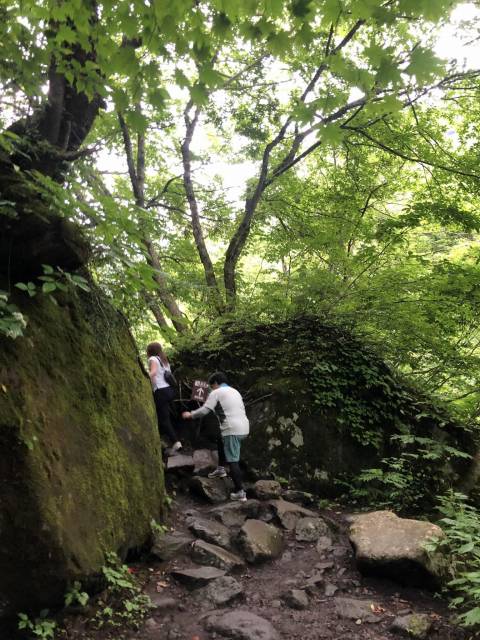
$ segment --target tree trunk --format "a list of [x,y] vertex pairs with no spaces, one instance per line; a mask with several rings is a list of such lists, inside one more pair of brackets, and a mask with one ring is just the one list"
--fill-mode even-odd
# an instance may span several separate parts
[[[158,298],[167,310],[173,325],[177,332],[186,333],[188,329],[185,319],[174,297],[169,290],[167,280],[162,269],[159,257],[151,238],[144,232],[141,238],[147,252],[147,262],[155,271],[153,278],[157,285]],[[132,189],[137,206],[145,208],[145,139],[144,134],[137,134],[137,157],[135,163],[132,143],[128,127],[122,115],[118,112],[118,118],[123,138],[128,168]],[[159,319],[154,310],[150,307],[156,318],[160,328],[164,326],[165,317]],[[139,104],[135,107],[139,113],[141,109]]]

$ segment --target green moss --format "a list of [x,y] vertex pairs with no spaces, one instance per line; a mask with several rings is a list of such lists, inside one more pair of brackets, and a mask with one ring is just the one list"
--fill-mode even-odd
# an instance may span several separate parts
[[0,525],[0,593],[21,609],[21,601],[32,607],[38,599],[40,605],[62,596],[66,582],[97,572],[104,563],[105,552],[113,550],[124,554],[129,548],[141,546],[149,538],[151,518],[158,520],[164,497],[160,446],[149,382],[142,374],[135,347],[124,321],[97,292],[62,295],[55,306],[47,295],[29,300],[17,294],[16,304],[30,319],[25,337],[0,342],[0,435],[1,457],[10,456],[10,464],[0,465],[0,498],[6,507]]
[[[362,338],[343,328],[327,325],[314,316],[292,318],[288,321],[243,328],[225,327],[220,335],[211,335],[208,341],[180,350],[176,357],[182,368],[179,374],[186,378],[205,377],[214,370],[223,370],[245,398],[252,429],[244,446],[245,458],[253,468],[261,472],[272,471],[304,489],[330,495],[337,495],[355,483],[355,479],[362,470],[380,466],[382,459],[398,456],[404,449],[414,460],[417,453],[415,442],[408,448],[392,437],[407,435],[443,442],[451,447],[471,453],[475,446],[471,434],[438,402],[402,380]],[[445,456],[427,460],[418,456],[424,495],[436,496],[441,485],[456,481],[458,474],[465,473],[464,460],[450,460]]]

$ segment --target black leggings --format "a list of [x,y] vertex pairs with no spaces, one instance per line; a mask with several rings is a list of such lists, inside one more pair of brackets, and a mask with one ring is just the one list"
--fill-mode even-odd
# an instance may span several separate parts
[[[239,462],[229,462],[230,471],[230,475],[234,484],[234,488],[236,492],[243,490],[243,482],[242,473],[240,467]],[[223,444],[223,440],[221,434],[217,434],[217,445],[219,465],[220,466],[224,467],[227,463]]]
[[175,395],[175,390],[170,386],[154,390],[154,399],[156,408],[158,425],[159,432],[161,436],[166,435],[173,443],[178,441],[178,437],[172,424],[170,416],[170,403]]

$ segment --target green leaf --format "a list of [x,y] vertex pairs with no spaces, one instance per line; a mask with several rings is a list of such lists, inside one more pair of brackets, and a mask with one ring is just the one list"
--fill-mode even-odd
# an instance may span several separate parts
[[200,70],[199,77],[199,81],[209,87],[217,87],[222,85],[225,81],[224,76],[215,70],[210,67],[205,67]]
[[430,81],[444,71],[444,63],[429,49],[418,46],[411,54],[409,65],[406,67],[405,72],[416,77],[417,82],[422,83],[426,81]]
[[149,92],[148,97],[150,104],[154,107],[159,109],[163,109],[170,97],[170,96],[167,90],[161,87],[159,87]]
[[57,288],[57,283],[53,282],[44,282],[42,286],[42,292],[46,294],[55,291]]
[[286,31],[280,31],[268,37],[268,44],[269,48],[272,53],[281,57],[288,52],[291,46],[291,39],[290,34]]
[[334,124],[328,124],[320,127],[318,131],[318,138],[324,143],[333,147],[339,146],[342,142],[346,133],[338,126]]
[[175,71],[174,75],[176,83],[182,88],[191,86],[190,85],[190,81],[189,80],[181,69],[177,68]]
[[190,92],[192,100],[196,106],[203,106],[208,103],[209,96],[207,91],[204,85],[199,83],[196,83],[191,87]]

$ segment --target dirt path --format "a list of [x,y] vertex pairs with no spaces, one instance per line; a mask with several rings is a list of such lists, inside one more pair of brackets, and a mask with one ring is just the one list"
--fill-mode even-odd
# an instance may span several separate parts
[[[172,576],[171,571],[195,566],[187,555],[178,556],[167,562],[151,565],[145,590],[159,606],[145,625],[139,636],[153,640],[204,640],[221,637],[258,640],[270,640],[270,629],[254,631],[247,626],[241,631],[228,629],[221,632],[206,628],[213,611],[218,619],[226,612],[239,611],[258,616],[271,623],[277,634],[271,638],[314,640],[322,638],[335,640],[358,639],[383,640],[399,638],[399,634],[390,630],[395,617],[415,613],[426,614],[433,625],[427,636],[432,640],[459,640],[467,637],[465,633],[449,623],[451,616],[444,601],[423,590],[402,587],[390,581],[362,577],[356,568],[352,550],[347,534],[348,526],[342,512],[318,512],[335,530],[333,546],[320,553],[315,542],[301,542],[296,540],[294,530],[283,530],[284,550],[276,559],[258,564],[248,564],[230,573],[241,586],[244,593],[223,606],[211,602],[205,586],[187,587]],[[188,535],[192,520],[198,519],[216,522],[219,518],[219,508],[198,500],[187,494],[179,493],[176,498],[169,524],[174,533]],[[293,608],[285,600],[285,593],[292,589],[298,589],[307,594],[308,602],[304,609]],[[355,601],[359,601],[371,615],[354,614]],[[231,538],[235,540],[239,527],[230,527]],[[230,549],[239,554],[238,547],[234,542]],[[339,612],[339,603],[343,605],[343,611]],[[341,600],[349,597],[353,602]]]
[[[251,565],[231,575],[243,586],[244,596],[225,605],[224,609],[246,611],[270,621],[282,639],[316,640],[321,638],[336,640],[356,638],[374,640],[398,639],[398,635],[388,630],[396,616],[408,613],[424,613],[431,617],[433,625],[428,637],[433,640],[462,639],[467,637],[462,631],[449,625],[450,614],[443,601],[422,590],[405,588],[388,581],[363,578],[356,569],[352,551],[346,533],[346,523],[340,514],[323,512],[330,518],[334,518],[341,527],[334,546],[320,557],[315,543],[296,542],[293,531],[285,531],[285,551],[278,559],[258,565]],[[193,565],[186,556],[153,567],[146,589],[153,601],[171,597],[177,604],[171,608],[156,610],[144,627],[141,637],[153,640],[206,640],[223,637],[205,629],[204,622],[210,612],[220,610],[201,597],[201,588],[190,590],[171,577],[171,570]],[[187,522],[193,517],[212,518],[215,507],[199,503],[187,496],[180,496],[176,501],[171,520],[176,532],[188,532]],[[371,607],[375,622],[339,617],[335,603],[337,597],[346,597],[364,601]],[[291,609],[281,598],[288,589],[304,588],[321,567],[329,564],[333,566],[323,569],[324,581],[314,588],[308,588],[309,604],[304,610]],[[263,640],[263,636],[250,636]]]
[[[310,506],[316,521],[318,516],[327,524],[331,543],[324,535],[323,542],[298,540],[294,529],[285,528],[272,514],[269,501],[250,500],[242,505],[223,502],[212,504],[193,495],[188,489],[189,473],[181,469],[173,469],[167,477],[175,499],[169,515],[168,530],[159,540],[157,551],[160,557],[172,556],[162,562],[153,557],[130,566],[144,584],[144,593],[150,595],[154,608],[138,631],[81,629],[81,620],[77,620],[67,631],[67,640],[210,640],[228,638],[235,640],[388,640],[403,637],[392,629],[392,623],[399,616],[423,613],[431,627],[427,634],[413,637],[426,637],[430,640],[465,640],[469,635],[450,624],[451,614],[443,600],[426,591],[402,587],[393,582],[363,577],[356,568],[353,552],[347,535],[348,525],[344,513],[337,511],[319,511]],[[259,563],[244,562],[239,566],[225,570],[224,564],[232,561],[230,556],[218,558],[214,553],[224,553],[218,546],[211,555],[211,548],[199,539],[219,543],[236,556],[248,556],[244,545],[239,544],[239,531],[243,521],[255,511],[255,518],[269,522],[258,525],[283,538],[281,552],[277,548],[276,558]],[[225,575],[213,581],[206,578],[187,585],[177,572],[192,568]],[[223,491],[228,479],[216,480]]]

